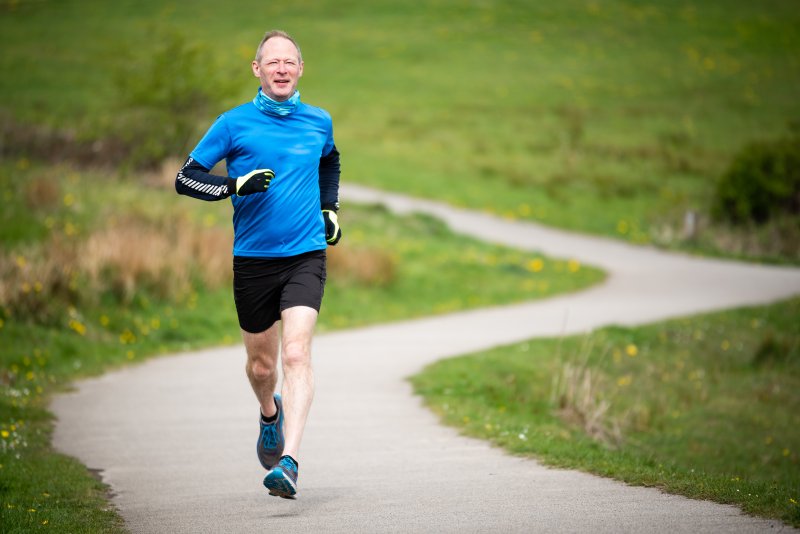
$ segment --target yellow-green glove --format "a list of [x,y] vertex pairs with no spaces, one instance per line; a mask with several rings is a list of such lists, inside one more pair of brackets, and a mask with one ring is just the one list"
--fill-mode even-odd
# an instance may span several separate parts
[[235,180],[235,189],[236,195],[241,196],[257,193],[262,193],[267,191],[271,181],[275,177],[274,172],[270,169],[259,169],[242,176]]
[[323,209],[322,212],[325,224],[325,235],[327,243],[332,246],[336,245],[341,238],[342,234],[338,221],[338,217],[336,211],[329,209]]

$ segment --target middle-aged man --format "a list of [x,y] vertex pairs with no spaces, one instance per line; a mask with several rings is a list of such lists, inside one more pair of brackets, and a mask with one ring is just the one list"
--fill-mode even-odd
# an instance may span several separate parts
[[[251,71],[261,82],[255,99],[221,114],[191,153],[176,177],[176,192],[209,201],[231,197],[233,206],[234,246],[233,252],[234,298],[247,356],[246,372],[261,408],[257,454],[267,473],[263,483],[272,495],[293,499],[297,491],[299,448],[315,389],[311,360],[311,343],[326,281],[326,247],[337,243],[341,236],[337,218],[340,169],[338,152],[334,144],[331,116],[324,110],[301,102],[297,87],[304,65],[299,45],[287,33],[275,30],[266,33],[258,47]],[[275,394],[279,353],[283,370],[282,395]],[[229,176],[212,175],[209,170],[224,159]]]

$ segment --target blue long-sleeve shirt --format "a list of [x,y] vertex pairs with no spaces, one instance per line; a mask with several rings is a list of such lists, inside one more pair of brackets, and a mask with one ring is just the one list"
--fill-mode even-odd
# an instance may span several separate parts
[[[192,152],[176,178],[176,191],[205,201],[231,197],[234,209],[234,255],[248,257],[285,257],[326,248],[324,224],[320,209],[337,209],[340,172],[339,154],[334,144],[331,117],[325,110],[300,102],[295,111],[283,117],[261,112],[251,101],[220,115]],[[235,177],[265,167],[276,172],[266,192],[239,197],[235,195]],[[211,175],[208,169],[225,159],[229,177]]]

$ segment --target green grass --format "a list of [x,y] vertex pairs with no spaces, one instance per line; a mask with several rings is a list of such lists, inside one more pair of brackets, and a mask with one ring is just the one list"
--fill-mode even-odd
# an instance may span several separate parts
[[[706,226],[694,242],[680,237],[684,212],[695,209],[704,221],[716,179],[739,147],[752,140],[780,136],[800,121],[800,52],[799,13],[791,0],[717,0],[699,3],[569,0],[557,3],[502,1],[479,4],[442,0],[412,7],[396,0],[274,3],[201,1],[166,6],[154,0],[136,2],[0,0],[0,69],[0,121],[5,160],[0,163],[0,240],[3,259],[47,257],[47,246],[73,246],[133,211],[132,219],[168,234],[176,219],[192,228],[219,229],[231,218],[227,203],[200,204],[157,188],[143,187],[137,167],[127,167],[127,181],[108,171],[79,171],[22,157],[28,149],[42,155],[71,146],[68,139],[93,140],[131,126],[143,145],[159,144],[175,117],[166,112],[157,120],[126,107],[164,56],[166,38],[176,34],[201,53],[181,55],[174,62],[175,79],[206,72],[210,86],[238,87],[216,103],[220,109],[199,108],[196,114],[201,131],[226,107],[251,98],[257,88],[248,66],[263,31],[278,26],[298,37],[307,66],[300,87],[304,99],[332,112],[346,181],[367,184],[522,219],[703,253],[798,262],[796,218],[763,229],[739,230]],[[3,529],[25,531],[33,527],[112,531],[120,520],[104,510],[104,490],[73,462],[50,452],[46,398],[72,379],[154,354],[235,341],[237,328],[228,290],[198,286],[194,270],[189,288],[171,291],[159,277],[138,281],[147,289],[133,293],[76,291],[67,276],[56,300],[37,293],[31,280],[32,319],[0,314],[2,381],[0,483]],[[331,280],[320,320],[319,331],[541,296],[585,286],[601,275],[583,266],[485,245],[450,234],[437,222],[425,217],[393,217],[378,208],[355,209],[344,200],[342,249],[363,260],[358,266],[388,267]],[[796,508],[779,508],[798,491],[744,486],[745,474],[695,474],[680,465],[682,437],[661,440],[676,449],[646,457],[624,452],[640,481],[691,495],[733,501],[756,513],[796,516]],[[549,413],[541,442],[562,454],[555,461],[620,477],[614,454]],[[666,423],[656,410],[634,407],[616,423],[624,428],[624,447],[656,448],[646,437]],[[796,459],[797,444],[772,430],[768,465],[782,446]],[[684,429],[706,417],[704,405],[689,403],[698,413],[677,409]],[[749,388],[738,379],[771,373],[767,368],[723,375],[718,381]],[[630,337],[644,355],[646,329],[602,334]],[[751,419],[777,417],[770,406],[754,403]],[[36,129],[41,125],[67,135],[56,142]],[[663,359],[679,358],[686,346],[664,349]],[[105,158],[113,166],[126,163],[109,148]],[[614,443],[613,420],[599,434]],[[622,377],[607,369],[609,385]],[[583,460],[569,456],[571,450],[587,453]],[[508,401],[505,412],[524,409]],[[744,492],[760,497],[741,503]],[[538,378],[548,387],[550,373]]]
[[800,298],[773,305],[691,317],[638,328],[608,327],[583,336],[535,340],[434,363],[412,379],[416,391],[443,420],[467,434],[487,439],[513,453],[534,456],[551,465],[584,470],[637,485],[654,486],[669,492],[740,506],[747,513],[780,519],[800,527],[800,330]]
[[[60,265],[70,276],[35,269],[27,276],[17,275],[16,265],[39,266],[60,246],[81,250],[81,244],[122,221],[146,229],[153,225],[165,233],[178,221],[183,232],[206,236],[211,230],[230,229],[230,203],[205,203],[179,196],[152,177],[136,181],[97,171],[81,171],[65,166],[47,166],[35,163],[0,161],[0,191],[5,207],[0,217],[0,272],[0,299],[14,289],[11,284],[28,285],[14,305],[0,306],[0,472],[0,520],[4,532],[26,532],[36,527],[72,532],[115,531],[122,527],[118,516],[107,508],[105,489],[81,465],[50,450],[52,419],[47,410],[47,400],[74,380],[156,355],[240,341],[231,291],[229,261],[224,263],[225,280],[213,285],[195,279],[186,291],[174,292],[146,276],[137,278],[132,294],[119,293],[113,284],[97,287],[73,264]],[[527,299],[533,299],[582,288],[602,280],[604,274],[590,267],[483,243],[451,232],[439,221],[422,215],[394,216],[380,206],[347,206],[339,214],[345,238],[332,252],[341,252],[339,259],[331,257],[326,295],[319,321],[319,332]],[[127,259],[134,264],[152,254],[138,243],[127,251]],[[198,258],[183,256],[184,271],[197,271]],[[230,243],[223,243],[215,256],[230,258]],[[108,265],[110,281],[123,267]],[[169,276],[182,274],[166,270],[161,276],[169,287]],[[53,292],[37,294],[36,284]],[[63,284],[75,285],[76,291],[66,291]]]
[[[714,184],[738,148],[751,140],[781,136],[800,121],[800,33],[800,14],[791,0],[720,0],[696,3],[571,0],[555,3],[503,1],[480,4],[443,0],[409,8],[403,2],[299,2],[267,5],[236,0],[223,7],[208,0],[166,7],[155,1],[112,3],[94,1],[82,2],[7,2],[0,24],[1,68],[16,75],[0,79],[5,111],[23,122],[45,123],[89,133],[117,117],[120,94],[140,83],[139,69],[168,36],[179,32],[189,18],[193,27],[214,28],[185,38],[202,46],[209,78],[232,79],[238,88],[225,105],[249,99],[256,87],[247,65],[265,25],[282,27],[295,34],[302,46],[307,69],[300,86],[304,99],[329,109],[335,120],[337,144],[343,153],[346,180],[583,231],[700,252],[798,262],[798,250],[773,248],[776,231],[744,246],[749,231],[706,226],[696,240],[683,240],[682,221],[687,210],[697,211],[705,223]],[[777,230],[783,241],[798,242],[795,230]],[[204,128],[224,106],[197,119]]]

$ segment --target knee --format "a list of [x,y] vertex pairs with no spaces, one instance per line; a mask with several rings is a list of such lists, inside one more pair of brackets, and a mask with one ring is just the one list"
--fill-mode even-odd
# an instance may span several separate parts
[[258,360],[248,361],[248,374],[258,381],[267,381],[275,377],[276,371],[274,368]]
[[284,344],[282,358],[284,367],[298,367],[308,365],[310,362],[310,348],[308,343],[297,341],[290,341]]

